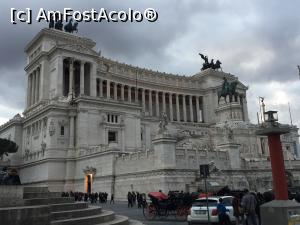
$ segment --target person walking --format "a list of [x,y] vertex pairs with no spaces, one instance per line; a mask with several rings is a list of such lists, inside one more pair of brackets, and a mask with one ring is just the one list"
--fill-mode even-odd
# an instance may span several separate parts
[[229,217],[226,212],[227,211],[228,211],[223,203],[223,199],[221,198],[220,197],[219,202],[217,205],[217,209],[219,222],[219,225],[230,225],[230,222]]
[[131,201],[133,201],[131,192],[128,192],[127,196],[128,204],[128,208],[131,207],[133,207],[133,202]]
[[232,202],[233,210],[233,214],[236,220],[236,225],[244,225],[244,219],[243,215],[241,208],[241,200],[242,196],[240,196],[237,194],[235,194]]
[[254,195],[250,193],[248,189],[245,189],[244,192],[245,194],[242,199],[241,204],[243,211],[244,212],[246,216],[246,220],[248,225],[258,225],[257,217],[256,212],[257,201]]
[[110,205],[113,201],[113,205],[115,203],[114,200],[114,194],[113,193],[111,194]]

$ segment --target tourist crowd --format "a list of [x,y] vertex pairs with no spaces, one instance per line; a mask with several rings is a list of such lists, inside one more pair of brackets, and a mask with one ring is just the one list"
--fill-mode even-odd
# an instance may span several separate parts
[[[75,201],[83,201],[93,203],[98,203],[96,202],[103,203],[107,203],[108,199],[108,193],[104,192],[82,193],[84,192],[75,192],[69,191],[71,192],[62,192],[61,196],[64,197],[74,197]],[[114,198],[112,193],[110,203],[114,203]]]
[[143,208],[141,207],[145,204],[146,200],[146,194],[144,193],[140,194],[142,193],[132,191],[131,193],[130,191],[127,193],[128,207],[132,207],[137,204],[138,209],[139,208]]
[[[232,202],[233,210],[233,214],[236,219],[236,225],[261,225],[261,221],[260,206],[275,199],[273,191],[267,191],[263,193],[257,192],[250,192],[247,188],[242,191],[227,191],[222,195],[230,195],[234,197]],[[230,224],[229,219],[224,210],[222,199],[220,197],[218,206],[219,224],[224,225]],[[289,199],[300,203],[300,192],[295,192],[293,193],[289,191]]]

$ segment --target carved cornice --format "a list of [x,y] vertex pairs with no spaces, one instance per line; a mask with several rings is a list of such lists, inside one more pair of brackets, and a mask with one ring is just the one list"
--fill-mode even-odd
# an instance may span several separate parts
[[94,177],[95,176],[97,171],[96,168],[95,168],[91,166],[86,166],[85,170],[84,168],[83,171],[85,175],[90,175],[91,173]]
[[96,44],[95,42],[90,39],[82,37],[80,37],[76,35],[61,31],[54,29],[43,28],[28,44],[27,44],[24,50],[26,52],[30,51],[31,48],[34,44],[35,43],[44,36],[48,36],[54,38],[54,40],[61,40],[66,42],[75,43],[80,43],[90,48],[93,48]]

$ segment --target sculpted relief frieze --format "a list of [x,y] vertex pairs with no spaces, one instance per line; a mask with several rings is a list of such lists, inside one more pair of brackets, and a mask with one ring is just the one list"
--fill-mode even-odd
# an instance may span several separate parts
[[54,121],[52,118],[49,124],[49,135],[52,137],[54,135],[56,130]]
[[78,52],[87,54],[92,55],[96,55],[96,53],[92,50],[78,43],[74,43],[76,44],[61,44],[57,45],[57,47],[62,48],[66,50],[73,51],[78,51]]

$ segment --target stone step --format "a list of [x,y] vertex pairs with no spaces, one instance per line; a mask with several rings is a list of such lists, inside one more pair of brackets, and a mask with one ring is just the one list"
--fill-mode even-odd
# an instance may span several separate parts
[[137,220],[129,219],[129,225],[146,225],[142,222]]
[[[125,216],[115,215],[115,219],[112,220],[104,223],[98,224],[96,225],[134,225],[132,224],[130,224],[129,219],[129,218]],[[141,225],[143,224],[133,224],[135,225]]]
[[86,202],[77,202],[73,203],[68,203],[52,204],[50,206],[50,211],[53,212],[65,211],[69,210],[84,209],[88,207],[88,203]]
[[12,207],[0,208],[0,224],[3,225],[35,225],[33,224],[42,225],[49,224],[49,206],[47,205],[40,205],[36,206],[28,206]]
[[114,212],[110,211],[105,211],[103,210],[101,214],[97,215],[90,216],[77,218],[65,219],[61,220],[51,221],[51,225],[94,225],[103,223],[111,221],[115,219],[115,215]]
[[84,209],[80,209],[64,211],[55,212],[51,212],[51,221],[58,220],[76,218],[81,217],[85,217],[94,215],[98,215],[101,214],[101,207],[97,206],[91,206],[89,207]]
[[23,199],[41,198],[48,198],[46,197],[53,198],[57,198],[61,197],[61,193],[59,192],[24,192],[23,195]]
[[47,193],[49,192],[48,187],[32,187],[30,186],[26,187],[26,185],[23,189],[24,194],[25,193],[29,193],[27,192],[31,193],[33,192],[36,193]]
[[24,205],[41,205],[50,204],[67,203],[74,203],[74,198],[68,197],[63,197],[65,198],[59,197],[61,198],[39,198],[25,199],[24,201]]

